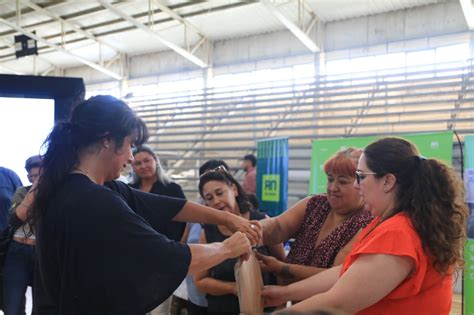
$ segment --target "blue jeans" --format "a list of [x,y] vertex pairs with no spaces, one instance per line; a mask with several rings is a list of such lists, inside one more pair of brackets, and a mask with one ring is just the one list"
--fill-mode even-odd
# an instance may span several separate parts
[[29,286],[33,287],[34,257],[34,250],[35,246],[23,244],[12,240],[9,246],[8,251],[3,269],[4,307],[5,315],[18,315],[25,314],[25,295],[27,287]]

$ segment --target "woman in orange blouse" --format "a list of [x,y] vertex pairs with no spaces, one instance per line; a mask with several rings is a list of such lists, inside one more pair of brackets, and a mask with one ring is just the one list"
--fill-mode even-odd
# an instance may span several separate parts
[[449,314],[452,297],[452,283],[453,273],[462,263],[461,248],[465,238],[465,224],[467,208],[464,202],[464,191],[462,182],[451,168],[439,161],[422,157],[414,145],[405,140],[397,138],[385,138],[368,145],[359,161],[355,184],[364,200],[365,207],[375,215],[376,219],[362,231],[342,266],[334,267],[312,277],[285,287],[267,286],[263,292],[267,305],[277,305],[287,300],[305,300],[291,307],[295,311],[308,311],[328,307],[335,308],[349,313],[366,314]]

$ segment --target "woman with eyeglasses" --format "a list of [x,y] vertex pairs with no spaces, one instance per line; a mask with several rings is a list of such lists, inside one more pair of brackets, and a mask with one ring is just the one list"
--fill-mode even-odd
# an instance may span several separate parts
[[287,241],[291,238],[296,238],[288,255],[284,261],[279,261],[271,257],[259,256],[262,265],[262,269],[276,273],[284,284],[302,280],[333,266],[340,265],[351,249],[357,235],[372,219],[371,214],[363,209],[362,199],[353,185],[357,163],[362,151],[354,148],[349,148],[338,152],[329,159],[324,165],[324,170],[327,176],[326,194],[311,196],[300,201],[277,217],[261,220],[264,244],[273,244]]
[[305,312],[324,307],[331,307],[353,314],[438,314],[449,315],[452,297],[453,274],[462,264],[462,246],[465,240],[465,226],[467,207],[464,201],[464,184],[452,168],[437,160],[423,158],[412,143],[399,138],[384,138],[367,145],[358,163],[356,186],[364,200],[365,208],[377,218],[362,231],[342,266],[335,267],[305,280],[283,287],[266,287],[263,293],[268,305],[277,304],[290,299],[305,300],[291,307],[291,311]]
[[[265,214],[256,211],[252,211],[252,207],[247,197],[246,193],[240,185],[227,170],[224,166],[221,165],[214,169],[209,170],[201,175],[199,183],[199,192],[206,205],[220,211],[232,213],[238,215],[247,220],[260,220],[265,218]],[[234,266],[238,260],[234,259],[228,259],[220,264],[208,269],[195,274],[194,280],[197,287],[200,291],[206,293],[208,305],[207,314],[239,314],[240,310],[234,273]],[[225,226],[219,225],[206,224],[201,232],[200,241],[203,245],[214,242],[221,242],[227,239],[232,233]],[[282,244],[272,246],[268,246],[260,248],[263,253],[273,255],[281,259],[285,256]],[[264,283],[271,283],[270,275],[264,273],[263,277]]]
[[[229,258],[237,257],[250,251],[250,243],[245,234],[255,243],[259,237],[259,226],[240,217],[179,199],[151,194],[134,189],[123,183],[116,181],[124,167],[133,161],[131,146],[143,144],[147,138],[147,129],[143,121],[123,102],[110,96],[95,96],[75,107],[69,121],[56,124],[46,141],[47,150],[44,156],[41,175],[28,221],[35,230],[37,243],[36,247],[37,267],[34,284],[34,313],[40,314],[143,314],[153,309],[171,295],[187,274],[206,270]],[[207,245],[183,244],[170,240],[156,231],[161,224],[171,221],[187,221],[225,225],[232,231],[241,230],[225,241]]]

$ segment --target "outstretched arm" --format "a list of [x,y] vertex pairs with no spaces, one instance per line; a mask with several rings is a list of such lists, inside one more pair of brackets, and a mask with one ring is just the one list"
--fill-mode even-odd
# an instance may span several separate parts
[[233,232],[239,231],[245,233],[251,242],[253,244],[257,244],[260,239],[261,229],[258,221],[250,221],[242,217],[238,216],[226,211],[221,211],[192,202],[187,201],[182,208],[173,219],[174,221],[189,222],[196,222],[206,224],[210,224],[223,225]]
[[266,306],[276,306],[291,300],[303,300],[314,295],[327,291],[337,282],[341,268],[341,266],[337,266],[332,268],[331,268],[304,280],[285,286],[265,286],[262,293]]
[[259,221],[262,227],[263,235],[263,241],[264,245],[273,245],[284,242],[296,234],[296,233],[301,226],[308,201],[312,197],[307,197],[297,203],[292,207],[278,216],[273,218],[267,218]]
[[237,232],[222,242],[218,242],[209,244],[190,244],[188,245],[191,251],[191,263],[188,272],[192,274],[200,271],[207,270],[219,264],[225,260],[231,258],[235,258],[244,255],[246,255],[251,251],[250,242],[242,232]]
[[330,307],[344,311],[352,314],[364,309],[374,304],[387,295],[409,276],[415,267],[415,262],[410,258],[403,256],[398,256],[382,254],[366,254],[360,256],[342,276],[329,291],[316,295],[301,302],[290,308],[292,310],[302,312],[308,311],[323,307]]
[[143,218],[153,227],[161,226],[164,222],[172,220],[182,222],[191,222],[223,225],[233,232],[240,231],[246,234],[252,244],[257,244],[261,237],[261,231],[259,223],[255,221],[249,221],[239,216],[223,211],[218,210],[181,199],[168,197],[144,192],[130,187],[127,185],[118,181],[111,181],[104,184],[109,188],[119,193],[127,203],[132,210]]

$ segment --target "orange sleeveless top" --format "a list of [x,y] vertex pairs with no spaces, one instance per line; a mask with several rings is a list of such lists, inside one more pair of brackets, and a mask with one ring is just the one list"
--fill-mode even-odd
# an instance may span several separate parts
[[420,238],[411,223],[410,219],[402,212],[383,222],[373,230],[372,229],[381,220],[377,218],[363,230],[357,239],[351,252],[346,258],[341,271],[341,275],[356,261],[360,254],[385,254],[410,257],[415,263],[415,271],[386,296],[371,306],[357,313],[367,315],[377,315],[381,314],[388,315],[411,314],[424,315],[449,315],[452,299],[452,273],[443,276],[433,268],[429,258],[422,247]]

